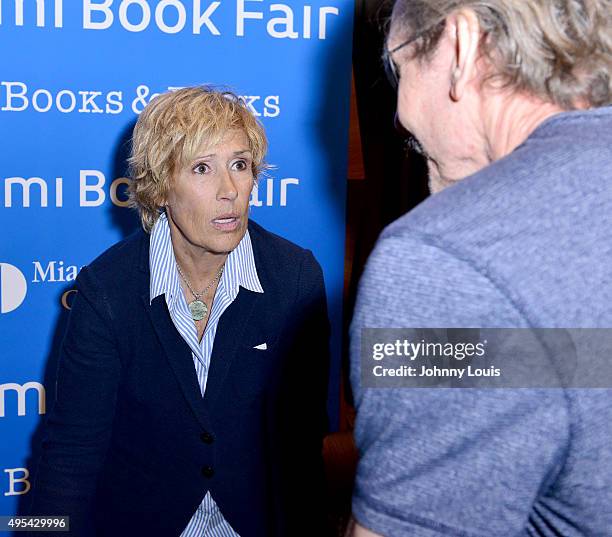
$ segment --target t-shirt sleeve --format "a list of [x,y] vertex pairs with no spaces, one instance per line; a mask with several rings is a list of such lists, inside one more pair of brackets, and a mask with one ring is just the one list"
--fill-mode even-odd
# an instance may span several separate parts
[[360,455],[353,496],[353,514],[361,525],[384,536],[415,537],[517,535],[524,528],[535,499],[563,462],[568,433],[567,407],[562,390],[539,390],[423,388],[361,388],[359,384],[359,334],[363,327],[520,327],[526,324],[517,307],[489,278],[468,262],[437,246],[415,237],[388,237],[378,243],[364,274],[351,330],[351,375],[357,409],[355,439]]

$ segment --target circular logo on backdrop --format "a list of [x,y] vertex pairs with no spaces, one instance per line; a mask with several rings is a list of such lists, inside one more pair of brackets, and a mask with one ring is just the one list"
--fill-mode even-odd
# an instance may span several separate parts
[[18,308],[25,298],[27,290],[27,284],[24,274],[16,267],[7,263],[0,263],[0,313],[8,313]]

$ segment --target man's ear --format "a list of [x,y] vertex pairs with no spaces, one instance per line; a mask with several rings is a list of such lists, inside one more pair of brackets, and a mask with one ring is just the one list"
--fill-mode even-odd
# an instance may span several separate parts
[[481,31],[480,25],[478,17],[474,11],[470,9],[462,9],[457,11],[449,17],[447,28],[451,31],[455,46],[454,66],[450,78],[450,97],[457,102],[462,98],[468,85],[477,75],[477,64]]

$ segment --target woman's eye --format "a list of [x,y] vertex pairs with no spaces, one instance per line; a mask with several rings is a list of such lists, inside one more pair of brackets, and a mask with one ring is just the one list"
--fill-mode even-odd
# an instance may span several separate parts
[[235,170],[240,171],[244,171],[248,169],[248,165],[247,165],[246,161],[242,160],[238,161],[236,161],[233,166]]
[[201,164],[196,165],[193,171],[196,173],[201,174],[205,174],[210,168],[207,164],[203,163],[199,163]]

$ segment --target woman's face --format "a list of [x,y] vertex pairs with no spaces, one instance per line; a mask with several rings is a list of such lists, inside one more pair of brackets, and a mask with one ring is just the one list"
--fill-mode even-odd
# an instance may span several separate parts
[[211,146],[203,144],[199,149],[195,158],[176,170],[173,175],[166,203],[166,213],[174,232],[173,243],[177,238],[181,246],[191,249],[198,248],[213,254],[227,254],[237,246],[245,234],[248,223],[249,201],[254,182],[252,171],[252,155],[249,149],[248,139],[242,130],[237,129],[228,131],[218,145]]

